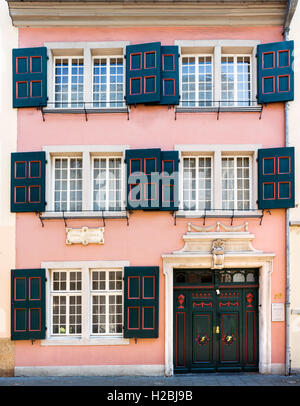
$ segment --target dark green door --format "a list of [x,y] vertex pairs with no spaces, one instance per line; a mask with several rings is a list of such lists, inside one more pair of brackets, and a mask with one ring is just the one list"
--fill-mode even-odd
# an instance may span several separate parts
[[257,301],[258,285],[258,270],[239,270],[235,269],[218,271],[208,270],[174,270],[174,369],[176,373],[219,371],[256,371],[258,367],[258,305]]

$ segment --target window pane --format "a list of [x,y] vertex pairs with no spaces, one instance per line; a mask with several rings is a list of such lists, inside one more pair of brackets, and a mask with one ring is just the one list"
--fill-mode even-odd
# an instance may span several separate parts
[[181,78],[182,94],[181,105],[187,107],[212,106],[213,92],[212,60],[212,56],[191,56],[182,58],[181,73]]
[[121,202],[121,158],[95,158],[93,161],[93,204],[94,210],[121,210],[122,205]]
[[183,163],[183,207],[185,210],[202,209],[211,209],[211,200],[212,196],[211,192],[212,184],[211,157],[200,157],[198,158],[184,158]]
[[100,58],[95,58],[93,68],[93,106],[97,108],[103,108],[110,107],[114,108],[123,106],[124,92],[124,65],[123,58],[119,57],[102,57]]
[[54,185],[54,207],[55,211],[65,211],[69,210],[73,211],[78,210],[82,210],[82,158],[55,158]]

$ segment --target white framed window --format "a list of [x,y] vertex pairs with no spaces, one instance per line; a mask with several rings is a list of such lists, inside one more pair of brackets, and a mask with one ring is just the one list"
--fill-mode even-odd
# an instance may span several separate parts
[[123,337],[124,312],[123,283],[124,267],[130,265],[129,261],[72,261],[70,262],[45,262],[40,265],[46,269],[46,309],[47,325],[46,338],[40,345],[118,345],[129,344],[129,340]]
[[121,210],[122,206],[122,160],[118,157],[93,157],[92,162],[93,186],[93,210]]
[[65,336],[72,335],[81,335],[82,329],[82,273],[78,270],[53,270],[51,273],[51,334],[56,336],[61,335]]
[[213,96],[213,59],[212,55],[183,55],[181,62],[181,92],[182,106],[191,107],[212,106]]
[[125,74],[124,58],[119,56],[98,56],[93,58],[93,107],[102,108],[111,107],[109,108],[123,107],[124,102]]
[[251,104],[252,87],[251,66],[251,55],[222,55],[221,60],[221,102],[222,106],[250,106]]
[[210,210],[212,207],[212,157],[201,157],[203,156],[195,157],[190,156],[188,157],[183,157],[183,210],[197,210],[206,209]]
[[45,111],[53,109],[55,110],[82,109],[86,110],[97,109],[109,109],[113,111],[127,110],[125,100],[125,64],[124,57],[126,45],[129,45],[129,41],[109,41],[105,42],[47,42],[44,44],[48,50],[48,72],[47,79],[48,83],[47,87],[49,100]]
[[76,145],[72,146],[49,146],[42,148],[46,153],[46,157],[48,164],[46,167],[46,193],[47,209],[42,218],[62,217],[64,214],[69,212],[68,216],[99,216],[99,211],[105,212],[106,217],[126,217],[125,205],[126,201],[126,175],[124,158],[125,152],[130,147],[126,145],[105,145],[100,146],[82,145]]
[[261,42],[252,40],[177,40],[174,43],[180,47],[180,78],[181,98],[179,108],[191,108],[195,109],[200,108],[229,108],[246,111],[252,108],[257,109],[256,94],[256,71],[257,65],[255,56],[257,45]]
[[82,165],[82,158],[74,157],[53,157],[53,170],[54,172],[53,177],[54,187],[53,191],[54,211],[78,211],[82,210],[82,180],[83,182],[82,173],[83,168]]
[[179,177],[179,207],[178,216],[184,215],[193,216],[203,215],[205,213],[213,215],[231,216],[233,212],[239,215],[257,215],[257,150],[262,147],[259,145],[234,145],[234,150],[232,145],[225,145],[175,145],[174,148],[180,152]]
[[229,157],[222,157],[222,209],[248,210],[250,209],[251,183],[251,162],[249,156],[237,156]]
[[80,57],[54,57],[54,88],[55,108],[82,108],[84,99],[84,59]]
[[92,319],[91,332],[92,335],[118,335],[122,336],[123,320],[123,272],[119,270],[91,269],[91,315]]

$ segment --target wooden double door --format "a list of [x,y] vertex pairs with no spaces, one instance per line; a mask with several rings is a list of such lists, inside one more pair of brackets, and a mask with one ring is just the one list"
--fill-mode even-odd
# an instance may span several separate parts
[[258,371],[258,270],[227,270],[222,271],[206,270],[174,270],[174,373],[230,371]]

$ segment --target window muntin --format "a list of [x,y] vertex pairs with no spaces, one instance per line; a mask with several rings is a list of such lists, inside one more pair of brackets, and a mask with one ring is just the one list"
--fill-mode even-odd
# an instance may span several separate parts
[[183,157],[183,210],[211,209],[212,205],[212,157],[204,157]]
[[84,99],[84,62],[83,58],[77,57],[64,57],[58,58],[57,56],[54,60],[55,71],[54,90],[55,108],[82,108]]
[[78,211],[82,210],[82,183],[83,177],[82,170],[83,172],[82,158],[60,157],[54,157],[54,211]]
[[114,56],[115,57],[110,56],[108,57],[102,56],[93,58],[93,108],[112,108],[123,107],[124,97],[124,61],[122,57]]
[[181,105],[184,107],[208,107],[212,106],[213,94],[213,74],[212,55],[185,55],[182,57],[181,68]]
[[222,55],[221,60],[221,106],[251,106],[251,57],[248,55]]
[[123,271],[118,270],[92,269],[91,272],[91,308],[92,306],[91,315],[92,320],[91,327],[91,335],[107,335],[122,336],[123,330],[122,331],[123,323]]
[[78,270],[56,270],[51,272],[51,305],[52,335],[81,335],[82,331],[82,273]]
[[92,170],[93,176],[93,210],[121,210],[122,204],[122,169],[121,171],[122,162],[121,158],[115,157],[93,157],[93,166]]
[[236,156],[232,157],[222,157],[222,209],[230,209],[245,210],[250,209],[251,183],[251,176],[250,157],[245,157]]

